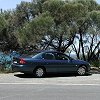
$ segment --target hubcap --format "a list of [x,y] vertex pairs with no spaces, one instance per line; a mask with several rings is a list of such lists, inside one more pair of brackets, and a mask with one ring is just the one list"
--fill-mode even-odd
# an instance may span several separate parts
[[78,70],[78,74],[80,75],[84,75],[86,71],[84,67],[80,67]]
[[36,71],[36,76],[41,77],[43,76],[44,72],[45,71],[41,68],[38,68]]

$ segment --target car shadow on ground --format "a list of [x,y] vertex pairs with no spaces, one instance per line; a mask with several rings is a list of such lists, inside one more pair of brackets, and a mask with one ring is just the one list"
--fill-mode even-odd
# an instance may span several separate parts
[[[49,74],[44,77],[42,78],[51,78],[64,77],[76,77],[80,75],[74,74]],[[18,74],[14,74],[15,77],[24,78],[37,78],[35,77],[34,76],[30,74],[25,74],[22,73]],[[91,76],[93,74],[90,73],[85,75],[83,76]]]

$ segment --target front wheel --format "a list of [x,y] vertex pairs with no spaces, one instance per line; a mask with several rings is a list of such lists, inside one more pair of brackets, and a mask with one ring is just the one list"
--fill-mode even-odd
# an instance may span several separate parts
[[40,78],[45,76],[46,72],[44,68],[40,67],[39,67],[35,69],[34,72],[35,77],[36,77]]
[[84,66],[80,66],[82,67],[79,67],[77,71],[78,75],[82,75],[81,76],[86,74],[86,67]]

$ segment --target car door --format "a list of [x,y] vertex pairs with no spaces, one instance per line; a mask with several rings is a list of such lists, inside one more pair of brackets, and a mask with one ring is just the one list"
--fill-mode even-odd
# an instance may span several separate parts
[[69,59],[71,58],[66,55],[61,53],[56,53],[56,58],[58,65],[57,63],[58,67],[57,65],[58,69],[58,72],[64,72],[62,73],[71,72],[75,70],[74,68],[75,68],[71,59]]
[[47,72],[58,72],[57,63],[56,58],[55,60],[55,55],[52,53],[44,53],[43,56],[44,61],[44,65],[46,69]]

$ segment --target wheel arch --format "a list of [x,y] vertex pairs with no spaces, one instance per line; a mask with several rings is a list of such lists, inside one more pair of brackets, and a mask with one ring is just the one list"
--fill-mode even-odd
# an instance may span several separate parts
[[88,71],[88,67],[84,64],[81,64],[81,66],[80,64],[78,68],[83,67],[87,70],[85,71]]

